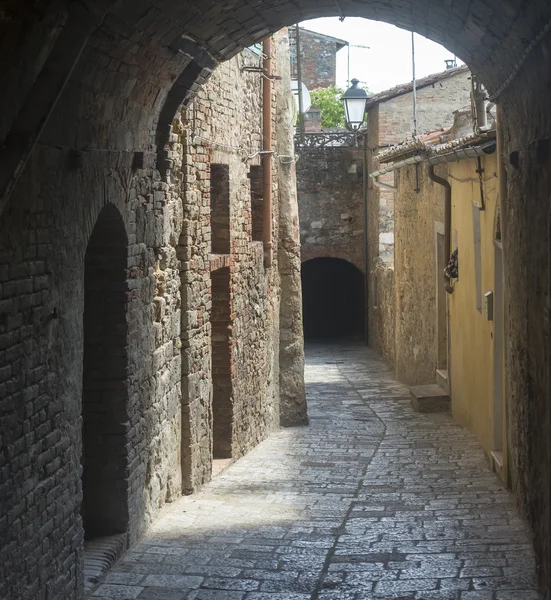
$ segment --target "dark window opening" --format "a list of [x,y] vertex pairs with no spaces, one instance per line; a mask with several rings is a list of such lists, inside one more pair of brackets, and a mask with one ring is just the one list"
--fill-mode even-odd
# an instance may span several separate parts
[[264,192],[263,187],[263,183],[264,179],[262,166],[251,166],[249,175],[250,179],[251,197],[251,217],[252,241],[263,241],[263,208],[264,200],[263,196]]
[[230,254],[230,199],[229,176],[229,166],[220,164],[210,164],[210,190],[211,212],[211,247],[212,253],[219,254]]
[[127,497],[128,487],[128,452],[127,443],[128,421],[127,405],[128,399],[128,330],[127,315],[128,285],[126,279],[128,243],[121,216],[113,205],[107,205],[101,212],[90,238],[85,256],[84,299],[83,325],[84,329],[82,420],[82,477],[83,495],[81,512],[86,540],[126,532],[129,518]]
[[231,458],[232,453],[232,433],[233,411],[231,364],[231,308],[230,285],[230,268],[223,268],[211,273],[212,293],[211,324],[212,389],[213,441],[213,459]]
[[302,284],[304,332],[306,340],[323,339],[352,339],[361,340],[365,338],[365,301],[364,278],[360,270],[345,260],[333,258],[316,258],[302,264]]

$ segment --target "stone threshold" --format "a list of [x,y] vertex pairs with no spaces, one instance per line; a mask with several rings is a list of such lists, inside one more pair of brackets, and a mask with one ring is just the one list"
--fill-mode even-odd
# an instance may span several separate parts
[[430,385],[426,385],[410,387],[411,405],[416,412],[426,413],[437,412],[450,412],[450,395],[437,384]]
[[92,539],[84,542],[84,592],[87,597],[93,590],[104,578],[110,570],[121,557],[127,547],[127,533],[109,536]]

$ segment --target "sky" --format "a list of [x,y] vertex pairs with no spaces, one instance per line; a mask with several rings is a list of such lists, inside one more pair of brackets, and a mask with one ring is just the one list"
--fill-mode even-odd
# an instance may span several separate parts
[[[350,43],[350,78],[360,79],[362,87],[367,87],[371,93],[376,93],[412,80],[412,53],[411,32],[404,30],[383,22],[347,17],[342,24],[336,16],[305,21],[300,26],[314,31],[342,39]],[[416,78],[421,78],[445,69],[444,59],[453,59],[453,54],[440,45],[415,33]],[[337,86],[346,89],[347,85],[347,68],[348,60],[347,47],[337,53]],[[369,46],[370,49],[356,48],[355,45]],[[464,64],[458,58],[458,65]]]

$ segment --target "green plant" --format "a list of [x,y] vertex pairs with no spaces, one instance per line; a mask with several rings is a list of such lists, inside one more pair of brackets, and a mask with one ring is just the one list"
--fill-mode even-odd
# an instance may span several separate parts
[[310,92],[312,106],[321,111],[321,126],[325,128],[332,128],[345,127],[345,122],[344,107],[341,99],[343,94],[343,90],[335,86],[331,86],[327,88],[319,88],[315,89]]
[[[324,128],[345,128],[345,115],[343,103],[341,99],[344,93],[342,89],[335,86],[331,86],[326,88],[319,88],[315,89],[310,92],[311,101],[311,105],[321,111],[321,126]],[[368,92],[368,88],[364,88]]]

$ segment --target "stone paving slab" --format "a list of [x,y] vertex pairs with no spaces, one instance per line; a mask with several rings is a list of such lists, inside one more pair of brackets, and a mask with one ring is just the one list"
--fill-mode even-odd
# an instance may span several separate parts
[[534,557],[527,526],[518,518],[511,495],[501,485],[473,436],[445,414],[417,414],[409,407],[409,389],[397,383],[378,356],[362,346],[314,346],[308,347],[306,375],[311,426],[278,431],[197,493],[167,507],[142,541],[135,545],[91,595],[96,600],[387,600],[537,600]]

